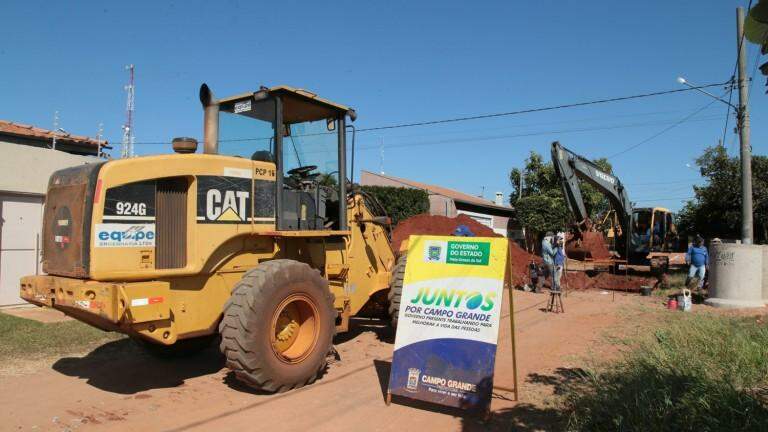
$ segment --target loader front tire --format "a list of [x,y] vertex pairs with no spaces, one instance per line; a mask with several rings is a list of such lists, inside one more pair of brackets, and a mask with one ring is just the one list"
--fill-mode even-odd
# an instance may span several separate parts
[[388,310],[391,322],[391,326],[395,329],[397,328],[398,317],[400,308],[407,256],[408,255],[404,254],[399,257],[393,270],[390,283],[390,290],[388,294],[389,306]]
[[303,263],[282,259],[262,263],[246,273],[236,285],[224,309],[224,315],[219,327],[221,338],[220,348],[226,359],[226,365],[240,382],[257,389],[270,392],[281,392],[300,387],[313,382],[326,367],[326,356],[331,349],[335,328],[334,296],[329,291],[327,282],[318,271]]

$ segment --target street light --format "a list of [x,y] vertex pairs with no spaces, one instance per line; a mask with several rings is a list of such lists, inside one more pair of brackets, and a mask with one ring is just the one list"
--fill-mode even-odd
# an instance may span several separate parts
[[739,109],[738,107],[727,101],[711,93],[704,90],[700,87],[694,85],[689,82],[683,77],[677,77],[677,82],[681,84],[685,85],[692,89],[696,90],[707,95],[708,96],[728,105],[734,109],[735,109],[738,114]]

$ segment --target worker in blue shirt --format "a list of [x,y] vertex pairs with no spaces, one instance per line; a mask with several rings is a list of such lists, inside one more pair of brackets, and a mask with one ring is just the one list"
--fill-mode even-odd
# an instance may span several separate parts
[[561,286],[561,279],[563,272],[565,268],[565,258],[566,260],[563,238],[557,235],[555,242],[554,250],[555,254],[553,259],[554,267],[554,273],[553,278],[552,291],[560,292]]
[[[554,234],[550,231],[546,233],[546,234],[541,244],[541,253],[543,261],[544,267],[544,275],[542,282],[548,277],[554,277],[554,264],[555,250],[553,246]],[[541,292],[537,286],[536,292]],[[554,287],[554,280],[552,285]]]
[[686,262],[690,267],[688,276],[689,280],[695,277],[699,277],[699,283],[698,287],[701,288],[706,274],[706,269],[708,265],[708,253],[707,249],[704,245],[704,238],[697,234],[695,238],[694,244],[689,246],[686,256]]

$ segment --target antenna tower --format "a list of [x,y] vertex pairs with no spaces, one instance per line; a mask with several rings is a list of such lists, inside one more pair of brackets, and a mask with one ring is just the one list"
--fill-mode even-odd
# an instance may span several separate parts
[[121,149],[121,158],[129,158],[134,156],[134,141],[133,124],[134,102],[134,64],[126,65],[126,69],[129,71],[129,82],[124,88],[127,93],[126,114],[126,122],[123,126],[123,133]]

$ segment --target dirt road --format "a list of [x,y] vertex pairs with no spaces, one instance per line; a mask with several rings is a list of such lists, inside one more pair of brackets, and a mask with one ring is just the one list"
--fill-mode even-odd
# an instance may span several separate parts
[[[600,341],[605,334],[625,328],[642,304],[661,309],[658,299],[588,291],[570,294],[565,300],[566,313],[554,315],[543,311],[548,295],[515,291],[515,303],[521,402],[511,402],[512,393],[496,390],[491,408],[495,413],[490,424],[484,424],[474,417],[450,410],[426,410],[417,404],[394,403],[387,407],[384,400],[392,350],[392,334],[384,322],[357,320],[351,333],[336,338],[339,359],[330,365],[326,374],[313,385],[291,392],[274,395],[259,394],[241,386],[222,367],[222,361],[215,349],[193,358],[171,361],[157,360],[143,353],[128,340],[110,342],[83,356],[57,359],[34,372],[20,375],[0,375],[0,430],[16,431],[111,430],[158,431],[249,430],[327,431],[486,430],[509,430],[512,425],[522,430],[538,430],[551,424],[556,414],[544,401],[572,369],[584,364],[580,357],[589,353],[604,354],[613,349]],[[495,384],[506,387],[513,387],[509,322],[505,319],[502,323]]]

